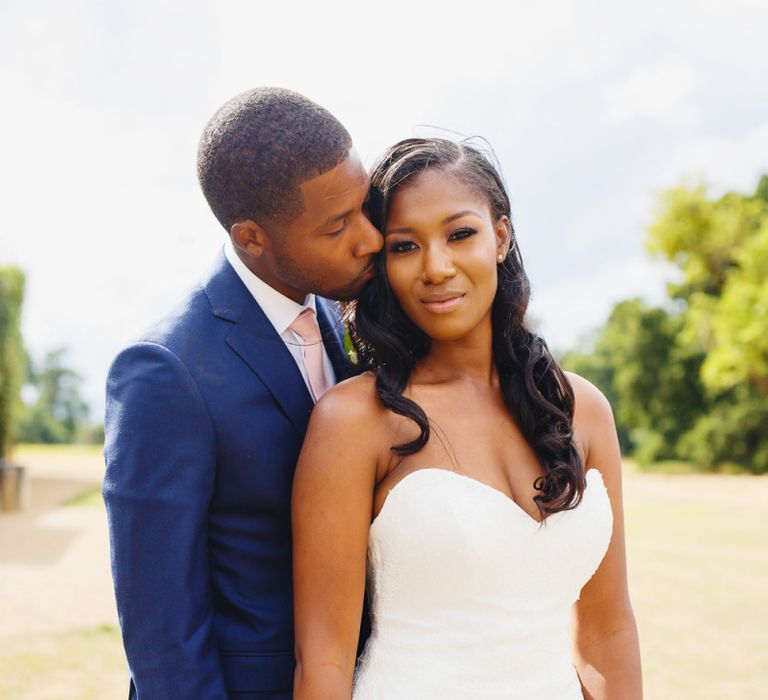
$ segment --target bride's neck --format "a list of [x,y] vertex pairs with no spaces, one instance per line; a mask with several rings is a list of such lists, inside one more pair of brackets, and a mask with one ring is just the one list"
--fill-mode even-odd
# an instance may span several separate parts
[[493,360],[491,337],[489,333],[487,338],[480,339],[476,338],[456,341],[432,341],[429,353],[417,363],[414,379],[434,383],[464,379],[474,382],[486,383],[496,383],[498,374]]

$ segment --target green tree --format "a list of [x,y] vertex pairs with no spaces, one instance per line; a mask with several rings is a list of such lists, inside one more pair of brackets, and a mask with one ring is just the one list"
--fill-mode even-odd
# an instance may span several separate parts
[[692,345],[698,344],[707,352],[701,375],[705,386],[715,394],[733,389],[744,381],[768,398],[768,177],[763,176],[752,196],[730,192],[717,199],[710,199],[704,186],[674,188],[661,195],[662,208],[659,217],[650,229],[648,247],[651,252],[662,256],[680,268],[681,281],[669,286],[670,295],[684,303],[686,341]]
[[688,432],[707,408],[705,393],[698,376],[704,355],[680,343],[680,333],[684,320],[681,314],[673,314],[662,308],[647,306],[641,299],[632,299],[616,304],[603,328],[595,335],[588,347],[579,352],[566,355],[562,361],[565,367],[584,376],[601,389],[613,406],[622,449],[626,452],[633,452],[638,460],[644,463],[660,459],[674,458],[679,439]]
[[692,319],[696,328],[706,327],[709,352],[703,368],[703,378],[706,385],[716,391],[728,389],[746,381],[768,398],[768,215],[761,228],[740,249],[735,256],[737,264],[724,283],[721,296],[714,304],[695,303],[691,309]]
[[700,416],[690,430],[680,438],[677,449],[677,456],[682,459],[689,460],[705,469],[714,470],[721,464],[732,463],[745,467],[756,474],[768,473],[768,402],[759,390],[747,383],[741,383],[712,399],[707,412]]
[[34,391],[35,399],[24,411],[19,422],[19,439],[25,442],[42,443],[69,443],[74,442],[83,423],[88,417],[89,409],[80,394],[81,377],[74,371],[64,366],[65,348],[60,348],[46,354],[42,363],[38,367],[31,360],[28,364],[28,383]]
[[585,346],[564,356],[564,366],[585,376],[602,389],[613,405],[622,448],[643,462],[669,458],[684,458],[710,470],[725,462],[738,463],[757,473],[768,473],[768,176],[763,176],[751,196],[733,192],[712,199],[703,186],[673,188],[661,194],[659,214],[649,231],[647,246],[650,252],[665,258],[679,269],[679,279],[667,286],[673,311],[649,307],[637,299],[617,303],[606,323]]
[[20,328],[20,318],[24,292],[24,273],[15,267],[0,267],[0,461],[5,457],[13,439],[14,419],[19,407],[19,393],[23,378],[24,368],[24,356]]

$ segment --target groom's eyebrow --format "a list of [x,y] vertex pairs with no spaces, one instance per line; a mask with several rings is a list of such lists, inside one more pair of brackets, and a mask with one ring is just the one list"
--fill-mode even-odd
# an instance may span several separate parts
[[337,215],[332,215],[323,222],[322,226],[326,226],[336,222],[350,215],[353,211],[353,208],[346,211]]

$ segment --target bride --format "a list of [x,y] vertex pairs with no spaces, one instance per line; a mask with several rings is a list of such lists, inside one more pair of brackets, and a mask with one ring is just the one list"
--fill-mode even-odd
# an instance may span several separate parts
[[[574,374],[563,374],[542,340],[525,326],[529,286],[511,225],[509,199],[493,164],[475,147],[440,139],[406,139],[387,150],[372,171],[371,218],[386,237],[377,274],[356,304],[351,331],[364,373],[333,388],[316,404],[297,468],[293,496],[294,570],[297,662],[294,697],[298,700],[387,700],[641,698],[641,681],[637,633],[627,589],[619,449],[610,407],[598,389]],[[373,628],[356,669],[357,645],[366,584]]]

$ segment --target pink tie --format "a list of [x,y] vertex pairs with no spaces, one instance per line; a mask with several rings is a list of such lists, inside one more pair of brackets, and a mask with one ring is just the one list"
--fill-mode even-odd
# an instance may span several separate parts
[[295,333],[303,340],[302,349],[309,383],[316,402],[328,388],[325,376],[323,358],[323,348],[322,339],[314,311],[309,308],[305,308],[288,328]]

